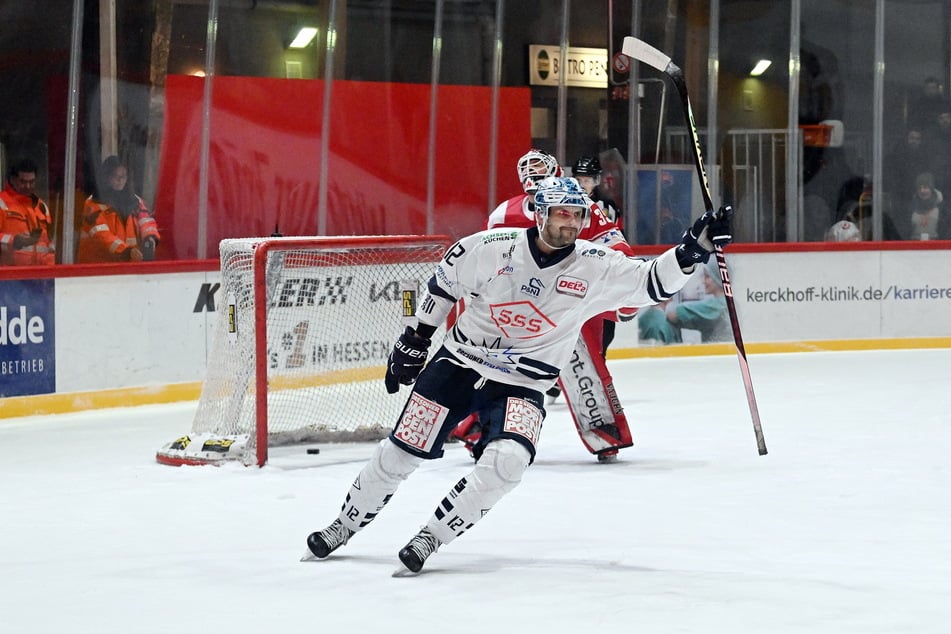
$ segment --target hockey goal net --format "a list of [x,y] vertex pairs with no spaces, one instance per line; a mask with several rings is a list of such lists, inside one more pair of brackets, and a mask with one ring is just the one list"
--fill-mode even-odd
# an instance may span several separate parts
[[221,280],[219,312],[208,355],[207,370],[191,432],[163,446],[155,455],[159,462],[172,465],[215,464],[229,459],[262,466],[267,460],[269,446],[309,442],[338,442],[380,439],[390,430],[405,402],[406,394],[387,395],[383,383],[386,359],[404,324],[414,325],[415,301],[451,240],[441,236],[364,236],[344,237],[229,239],[220,243]]

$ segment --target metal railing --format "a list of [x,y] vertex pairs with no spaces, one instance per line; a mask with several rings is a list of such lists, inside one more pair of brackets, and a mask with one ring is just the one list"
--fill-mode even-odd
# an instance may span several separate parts
[[[734,129],[726,132],[726,139],[717,152],[716,169],[711,171],[717,178],[722,201],[732,203],[736,211],[735,231],[737,240],[747,242],[764,242],[783,241],[787,240],[787,186],[786,171],[788,156],[789,134],[787,129]],[[666,154],[669,163],[674,159],[688,161],[690,156],[690,138],[685,127],[668,127],[666,134]],[[709,136],[704,128],[699,131],[702,146]],[[801,165],[801,152],[794,152],[794,160]],[[801,175],[799,181],[792,185],[801,192]],[[797,216],[802,213],[800,208],[792,211]],[[798,166],[794,173],[802,174]],[[711,156],[704,147],[705,156]]]
[[[786,188],[791,185],[786,182],[787,147],[789,142],[787,129],[738,129],[727,131],[727,144],[733,160],[728,163],[722,151],[720,158],[725,172],[732,175],[733,194],[738,208],[748,212],[738,217],[737,229],[740,240],[747,236],[754,242],[773,242],[786,240]],[[728,183],[724,183],[723,192],[727,192]]]
[[[834,223],[841,211],[836,208],[836,196],[828,193],[821,196],[825,212],[816,217],[816,209],[804,209],[804,150],[801,130],[790,132],[786,129],[734,129],[726,132],[725,140],[718,149],[715,169],[707,170],[716,180],[721,201],[732,203],[736,211],[735,234],[738,242],[786,242],[824,239],[823,232]],[[867,175],[870,171],[872,146],[870,133],[859,131],[846,132],[840,150],[849,169],[857,176]],[[685,127],[668,127],[665,136],[665,163],[691,162],[690,138]],[[709,136],[704,128],[699,133],[705,157],[712,156],[705,146]]]

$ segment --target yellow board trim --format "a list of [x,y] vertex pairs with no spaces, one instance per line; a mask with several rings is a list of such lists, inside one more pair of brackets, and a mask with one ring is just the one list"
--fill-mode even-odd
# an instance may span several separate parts
[[[905,338],[862,340],[821,340],[811,341],[744,343],[747,354],[759,354],[805,352],[914,349],[951,348],[951,337],[924,337],[922,338]],[[685,344],[616,349],[608,350],[608,359],[656,358],[663,357],[706,356],[736,354],[737,349],[734,343],[718,343],[714,344]]]
[[[95,409],[172,403],[199,400],[202,382],[188,382],[168,385],[0,398],[0,419],[59,414]],[[951,348],[951,337],[926,337],[866,340],[827,340],[769,343],[749,343],[745,346],[748,354],[759,354],[803,352]],[[734,343],[712,344],[691,344],[613,349],[608,352],[608,359],[662,358],[737,354]],[[382,379],[384,368],[380,366],[298,378],[284,378],[271,387],[281,389],[355,381]]]
[[0,399],[0,419],[19,417],[68,413],[93,409],[136,406],[150,404],[158,404],[197,400],[200,396],[201,381],[158,386],[110,389],[106,390],[11,397]]

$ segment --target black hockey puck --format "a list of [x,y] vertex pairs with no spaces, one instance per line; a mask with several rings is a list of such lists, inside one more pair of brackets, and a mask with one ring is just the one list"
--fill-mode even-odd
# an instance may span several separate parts
[[318,448],[307,448],[306,453],[310,455],[316,455],[320,453],[320,449]]

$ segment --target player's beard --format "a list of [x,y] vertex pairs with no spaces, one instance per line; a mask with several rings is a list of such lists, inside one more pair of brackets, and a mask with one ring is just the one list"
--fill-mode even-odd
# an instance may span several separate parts
[[550,223],[546,223],[543,238],[544,242],[555,249],[560,249],[573,245],[579,234],[580,230],[574,227],[564,226],[555,229]]

